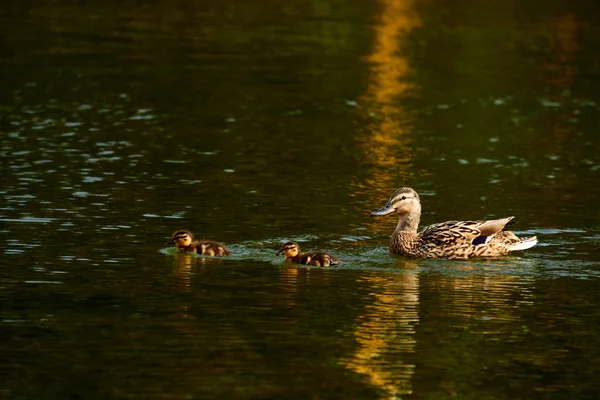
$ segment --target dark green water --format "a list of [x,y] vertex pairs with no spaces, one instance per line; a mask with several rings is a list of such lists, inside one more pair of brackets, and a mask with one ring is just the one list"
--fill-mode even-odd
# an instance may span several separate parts
[[[596,399],[600,390],[600,206],[600,7],[585,0],[490,2],[371,0],[346,1],[10,1],[0,4],[0,119],[2,175],[0,297],[0,399],[138,398],[143,399]],[[513,231],[539,236],[539,246],[500,260],[445,261],[400,259],[387,253],[387,241],[397,221],[368,217],[399,186],[412,186],[422,195],[423,225],[446,220],[516,217]],[[235,255],[222,259],[178,255],[163,247],[171,232],[182,227],[229,244]],[[345,261],[339,268],[321,269],[286,265],[273,253],[286,240],[298,240],[306,250],[327,250]]]

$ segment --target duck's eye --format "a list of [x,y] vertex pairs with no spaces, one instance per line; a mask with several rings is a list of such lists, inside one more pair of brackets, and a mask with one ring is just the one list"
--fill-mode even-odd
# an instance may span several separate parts
[[406,198],[406,196],[402,196],[400,200],[405,200]]

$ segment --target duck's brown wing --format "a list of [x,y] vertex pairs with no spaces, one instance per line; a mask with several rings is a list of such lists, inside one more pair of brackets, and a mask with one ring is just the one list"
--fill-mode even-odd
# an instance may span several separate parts
[[453,244],[460,242],[470,242],[481,235],[481,231],[477,228],[485,221],[448,221],[431,225],[423,229],[419,235],[422,241],[426,243],[433,243],[437,246],[441,246]]
[[471,243],[475,245],[487,243],[489,237],[493,237],[497,233],[502,230],[507,223],[514,217],[503,218],[503,219],[483,221],[449,221],[431,225],[423,229],[419,235],[424,242],[434,243],[439,246],[467,242]]

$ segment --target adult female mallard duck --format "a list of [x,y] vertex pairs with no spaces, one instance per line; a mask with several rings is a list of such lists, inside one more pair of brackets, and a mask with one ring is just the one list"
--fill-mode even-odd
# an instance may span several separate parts
[[536,236],[520,238],[510,231],[503,231],[506,224],[515,217],[484,221],[449,221],[430,225],[417,233],[421,212],[421,206],[418,194],[411,188],[402,187],[396,190],[384,207],[371,213],[371,216],[381,216],[395,213],[399,213],[399,220],[390,242],[390,250],[394,253],[404,256],[422,258],[439,258],[462,259],[477,257],[493,257],[507,254],[514,251],[528,249],[537,244]]
[[193,235],[190,231],[184,230],[179,230],[174,232],[170,241],[165,244],[170,245],[176,245],[180,251],[189,252],[193,252],[204,255],[215,256],[224,256],[228,255],[232,252],[219,242],[208,240],[193,240]]
[[287,242],[282,245],[280,250],[275,255],[285,255],[285,261],[289,263],[309,265],[326,267],[331,265],[335,265],[341,262],[340,260],[326,253],[322,252],[300,253],[300,249],[298,244],[294,242]]

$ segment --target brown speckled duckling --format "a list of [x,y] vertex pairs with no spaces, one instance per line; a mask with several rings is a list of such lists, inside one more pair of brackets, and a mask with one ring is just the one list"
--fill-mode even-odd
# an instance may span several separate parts
[[287,242],[282,245],[280,250],[275,255],[285,255],[285,261],[289,263],[326,267],[331,265],[335,265],[341,262],[341,261],[330,255],[322,252],[300,253],[300,249],[298,244],[294,242]]
[[215,256],[225,256],[231,254],[231,251],[222,244],[218,242],[209,240],[193,240],[193,235],[190,231],[184,230],[179,230],[174,232],[170,241],[165,244],[170,245],[176,245],[180,251],[189,252],[193,252],[204,255]]
[[406,257],[463,259],[475,257],[494,257],[504,255],[514,251],[523,250],[533,247],[538,243],[536,236],[520,238],[510,231],[504,231],[505,225],[515,217],[511,217],[495,220],[465,221],[450,221],[434,224],[426,227],[417,233],[421,212],[421,203],[418,195],[413,189],[404,187],[396,190],[384,207],[371,213],[371,216],[381,216],[395,213],[399,214],[399,220],[396,228],[392,235],[389,247],[392,252]]

